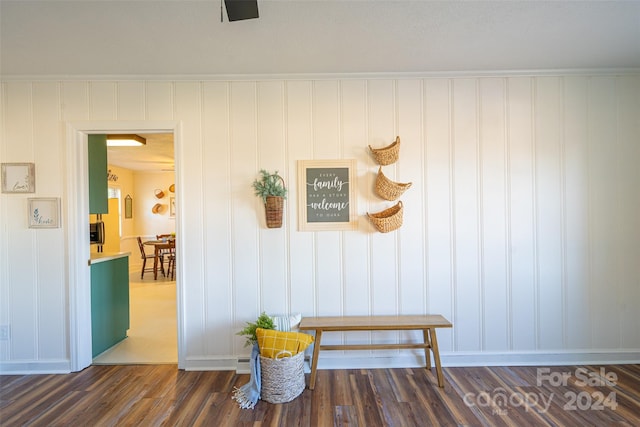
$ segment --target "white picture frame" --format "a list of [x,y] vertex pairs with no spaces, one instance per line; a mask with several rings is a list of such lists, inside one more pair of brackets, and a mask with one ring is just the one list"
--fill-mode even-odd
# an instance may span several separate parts
[[29,228],[60,228],[60,198],[28,198],[28,224]]
[[171,218],[175,218],[176,211],[175,202],[175,198],[174,196],[170,196],[169,201],[169,215]]
[[35,163],[1,163],[1,177],[2,193],[35,193]]

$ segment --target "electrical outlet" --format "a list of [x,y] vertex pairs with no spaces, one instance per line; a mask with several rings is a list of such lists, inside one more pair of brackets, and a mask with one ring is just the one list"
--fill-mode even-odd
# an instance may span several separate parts
[[10,326],[8,325],[0,325],[0,340],[9,340],[10,334]]

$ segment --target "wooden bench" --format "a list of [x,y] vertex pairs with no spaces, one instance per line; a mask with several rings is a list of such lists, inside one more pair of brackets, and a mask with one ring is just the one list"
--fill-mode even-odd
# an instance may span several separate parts
[[[315,343],[313,353],[309,389],[313,390],[315,386],[318,358],[320,350],[362,350],[411,349],[424,349],[426,360],[426,369],[431,371],[430,349],[433,353],[438,383],[439,387],[444,387],[444,382],[436,335],[436,328],[451,328],[452,324],[441,315],[400,315],[398,316],[343,316],[321,317],[303,317],[299,327],[300,330],[315,331]],[[422,330],[424,343],[361,344],[322,345],[321,340],[324,332],[375,331],[401,331],[404,330]]]

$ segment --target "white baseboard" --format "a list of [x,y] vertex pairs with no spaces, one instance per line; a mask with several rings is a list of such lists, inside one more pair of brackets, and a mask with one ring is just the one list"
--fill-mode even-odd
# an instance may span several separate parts
[[20,375],[43,374],[65,374],[71,372],[71,364],[69,360],[56,360],[34,361],[4,361],[0,362],[0,375]]
[[453,367],[480,366],[554,366],[597,364],[601,365],[616,364],[635,364],[640,363],[640,349],[631,349],[633,350],[604,351],[589,350],[579,351],[537,352],[484,353],[441,353],[442,366]]
[[229,356],[227,357],[223,356],[221,357],[187,357],[183,365],[184,370],[189,371],[225,370],[237,370],[238,362],[238,357]]
[[[635,364],[640,363],[640,350],[630,350],[615,352],[608,351],[564,352],[530,352],[506,353],[441,353],[441,366],[446,367],[508,366],[566,366],[596,364],[601,365],[624,364]],[[318,369],[368,369],[425,367],[424,353],[420,351],[368,351],[322,351],[319,356]],[[249,373],[248,358],[238,358],[237,373]]]
[[[508,366],[536,366],[600,364],[634,364],[640,362],[640,351],[626,352],[555,352],[543,353],[539,352],[513,353],[440,353],[442,367]],[[393,354],[388,351],[381,354],[361,355],[351,355],[347,352],[326,351],[321,353],[318,363],[318,369],[396,368],[415,367],[425,367],[424,355],[417,353],[409,354],[405,352]]]
[[[441,353],[441,363],[443,367],[510,366],[553,366],[635,364],[640,363],[640,350],[633,349],[616,351],[526,352],[497,353],[473,352]],[[376,351],[361,350],[357,351],[321,351],[317,369],[368,369],[425,367],[424,355],[421,351],[409,350],[388,350]],[[51,374],[62,374],[71,372],[70,360],[47,360],[45,361],[0,361],[0,375]],[[187,371],[234,370],[239,374],[246,374],[250,372],[248,355],[241,356],[197,357],[186,357],[183,369]],[[305,373],[310,371],[310,354],[305,355]]]

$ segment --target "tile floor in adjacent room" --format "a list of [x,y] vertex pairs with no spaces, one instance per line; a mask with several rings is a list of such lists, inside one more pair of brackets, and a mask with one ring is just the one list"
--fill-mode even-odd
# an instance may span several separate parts
[[144,279],[140,279],[140,271],[131,271],[130,276],[130,328],[126,339],[94,358],[93,364],[98,365],[129,364],[177,364],[177,326],[176,303],[176,281],[165,278],[160,273],[155,281],[152,273],[145,273]]

